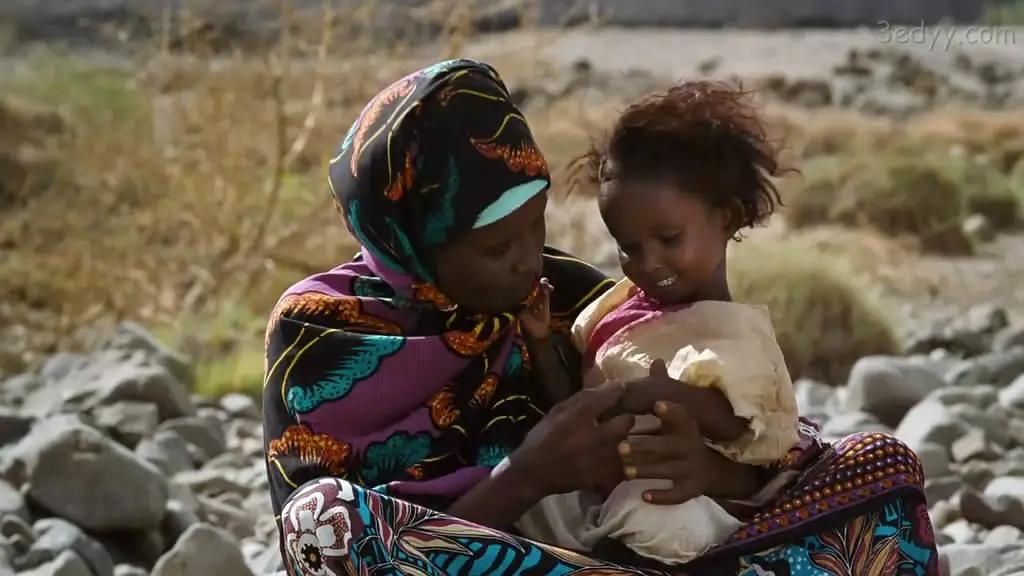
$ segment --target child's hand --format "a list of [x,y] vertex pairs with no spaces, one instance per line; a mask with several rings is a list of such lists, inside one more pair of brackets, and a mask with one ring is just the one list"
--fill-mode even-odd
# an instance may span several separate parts
[[526,337],[536,340],[543,340],[548,338],[551,333],[550,295],[554,288],[547,278],[542,278],[539,292],[533,303],[519,313],[518,318],[523,332]]

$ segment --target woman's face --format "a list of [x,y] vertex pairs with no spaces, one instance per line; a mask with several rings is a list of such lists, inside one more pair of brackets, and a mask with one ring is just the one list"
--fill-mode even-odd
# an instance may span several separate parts
[[441,247],[434,255],[438,287],[452,302],[472,311],[484,313],[499,313],[513,311],[528,295],[542,273],[542,255],[546,233],[544,214],[548,196],[543,193],[537,195],[506,217],[487,226],[473,230],[456,240]]

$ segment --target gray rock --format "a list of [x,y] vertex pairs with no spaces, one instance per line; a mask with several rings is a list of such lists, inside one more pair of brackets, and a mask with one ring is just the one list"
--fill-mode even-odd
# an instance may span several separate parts
[[264,547],[263,550],[251,558],[247,557],[247,562],[254,574],[261,575],[272,574],[281,571],[285,569],[281,556],[281,551],[276,542],[268,546]]
[[93,354],[85,365],[30,395],[25,401],[24,409],[33,415],[44,416],[62,412],[90,411],[98,407],[122,401],[148,402],[157,406],[162,420],[191,415],[196,412],[185,384],[170,373],[167,368],[144,356],[141,352],[132,353],[116,350],[107,350]]
[[39,423],[28,436],[11,449],[9,460],[28,486],[27,495],[35,504],[88,530],[101,531],[143,529],[159,525],[166,505],[168,490],[167,483],[157,469],[139,460],[128,450],[103,436],[98,430],[79,424],[68,425],[68,418],[55,418]]
[[929,511],[929,515],[932,521],[934,530],[940,530],[954,522],[962,519],[961,504],[946,500],[942,500],[932,505]]
[[1016,526],[999,526],[991,530],[984,542],[986,545],[1001,548],[1013,545],[1018,544],[1022,538],[1022,531]]
[[953,411],[953,409],[933,400],[926,400],[911,409],[903,419],[895,433],[896,437],[904,441],[911,449],[916,450],[926,443],[931,443],[948,448],[959,438],[968,432],[968,427]]
[[115,567],[114,576],[149,576],[149,572],[143,568],[128,564],[120,564]]
[[170,431],[175,432],[185,439],[187,443],[197,448],[201,457],[201,462],[205,462],[223,453],[226,449],[226,441],[223,428],[207,419],[194,417],[170,420],[160,425],[157,432]]
[[981,570],[981,574],[986,575],[991,573],[1002,566],[1000,549],[982,544],[957,544],[944,546],[943,551],[948,558],[950,574],[956,575],[969,568],[974,567]]
[[194,462],[188,447],[188,442],[178,433],[167,429],[156,433],[153,437],[142,440],[136,447],[135,452],[137,456],[155,466],[167,475],[172,476],[194,468]]
[[233,505],[218,499],[198,495],[199,506],[198,515],[203,522],[227,531],[239,540],[250,537],[254,535],[254,526],[256,519],[253,513],[243,509],[238,505]]
[[0,479],[0,518],[10,515],[19,517],[27,522],[30,518],[26,503],[24,498],[19,491],[2,479]]
[[60,380],[72,373],[82,368],[87,362],[87,357],[83,355],[63,352],[58,352],[47,359],[43,364],[40,370],[40,377],[45,381],[50,382]]
[[999,399],[1000,390],[990,385],[978,385],[971,388],[951,386],[937,390],[927,398],[936,400],[947,406],[968,405],[981,409],[986,409]]
[[1009,423],[1008,421],[1007,430],[1008,437],[1012,445],[1019,447],[1024,447],[1024,418],[1012,418]]
[[959,475],[966,485],[970,486],[978,490],[983,490],[996,475],[993,469],[994,463],[980,460],[973,460],[959,465],[957,470]]
[[973,214],[965,219],[962,224],[963,233],[974,242],[981,244],[990,242],[996,238],[996,231],[990,220],[985,216],[981,214]]
[[949,450],[936,444],[926,443],[915,450],[923,466],[926,478],[937,478],[947,476],[951,473],[950,464]]
[[986,488],[984,493],[988,496],[996,498],[1005,496],[1024,501],[1024,477],[1004,477],[995,478]]
[[161,556],[170,546],[166,543],[162,531],[158,529],[128,532],[110,533],[97,536],[113,558],[115,565],[126,564],[141,566],[153,566]]
[[235,393],[230,393],[221,398],[220,403],[221,408],[232,418],[239,418],[260,419],[260,411],[254,399],[247,395]]
[[1002,405],[1008,408],[1019,410],[1024,410],[1024,374],[1017,378],[1006,388],[999,393],[999,400]]
[[955,544],[970,544],[978,542],[978,530],[966,520],[963,519],[953,522],[944,528],[942,532],[952,539]]
[[172,499],[168,503],[168,507],[163,521],[162,532],[163,537],[166,542],[173,546],[186,531],[193,526],[200,523],[201,520],[196,512],[196,506],[189,505],[177,500]]
[[1007,496],[995,497],[984,495],[970,488],[965,488],[959,495],[960,509],[962,517],[968,521],[989,528],[1005,525],[1017,528],[1024,528],[1024,502]]
[[951,451],[954,461],[959,462],[966,462],[973,459],[992,460],[999,458],[1003,452],[999,446],[990,441],[987,434],[983,431],[979,429],[973,429],[955,441],[951,447]]
[[987,303],[983,303],[971,308],[961,322],[959,326],[966,330],[979,333],[994,335],[998,333],[1009,326],[1009,315],[1005,307],[997,304]]
[[119,402],[111,405],[99,407],[92,412],[97,426],[109,432],[113,437],[127,446],[134,447],[140,441],[154,432],[159,424],[159,413],[156,405],[150,403],[136,402]]
[[959,386],[974,386],[980,384],[992,384],[1003,388],[1011,383],[1019,376],[1024,373],[1024,348],[1014,348],[1009,350],[987,354],[965,361],[952,370],[946,377],[951,384]]
[[25,436],[31,428],[33,421],[31,417],[22,416],[7,408],[0,406],[0,447],[16,442]]
[[174,481],[189,488],[193,493],[209,496],[216,496],[226,493],[233,493],[244,498],[249,492],[248,488],[225,477],[225,473],[215,470],[200,470],[183,472],[175,476]]
[[93,576],[113,576],[114,564],[110,555],[100,543],[87,535],[78,527],[65,520],[56,518],[38,520],[33,527],[38,537],[31,549],[49,552],[55,557],[67,550],[72,550],[84,561],[89,568]]
[[189,529],[179,540],[176,545],[158,561],[151,576],[190,576],[198,574],[215,574],[219,576],[251,576],[252,572],[248,567],[236,541],[223,531],[208,525],[200,524]]
[[946,384],[940,376],[928,368],[901,358],[881,356],[870,356],[858,360],[852,368],[847,387],[848,391],[846,402],[848,409],[865,412],[875,416],[882,422],[890,426],[897,426],[909,410],[934,391],[943,388]]
[[29,571],[19,572],[23,576],[93,576],[85,562],[76,554],[72,551],[68,550],[63,552],[52,561],[35,568]]
[[9,515],[10,516],[0,517],[0,542],[6,541],[12,551],[11,560],[14,561],[20,556],[28,552],[35,540],[35,536],[31,528],[24,520],[17,516]]
[[104,343],[103,348],[111,350],[139,351],[154,359],[165,367],[181,382],[191,389],[194,378],[194,372],[190,363],[185,356],[169,348],[138,324],[127,322],[121,325],[117,331],[108,341]]
[[994,350],[998,352],[1008,351],[1012,348],[1019,347],[1024,347],[1024,325],[1007,328],[999,333],[995,338],[993,344]]
[[925,486],[925,493],[928,502],[937,502],[950,499],[964,487],[964,483],[962,479],[956,476],[947,476],[938,478],[926,479]]
[[832,438],[838,438],[861,432],[882,432],[891,433],[892,429],[879,421],[873,415],[861,412],[849,412],[833,417],[822,429],[822,433],[825,437]]
[[983,431],[989,439],[1002,447],[1008,446],[1009,441],[1007,423],[1010,416],[1000,404],[994,404],[983,410],[974,406],[965,404],[959,404],[949,408],[950,412],[970,429],[977,429]]

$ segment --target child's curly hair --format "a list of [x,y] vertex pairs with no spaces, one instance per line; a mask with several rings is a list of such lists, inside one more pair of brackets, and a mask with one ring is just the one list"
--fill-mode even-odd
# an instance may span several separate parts
[[685,191],[698,195],[715,207],[736,210],[740,229],[764,223],[782,201],[771,179],[784,172],[748,97],[748,92],[723,83],[695,81],[681,84],[662,94],[651,95],[630,106],[623,112],[605,141],[574,161],[572,168],[574,186],[582,170],[588,179],[599,185],[615,181],[668,178]]

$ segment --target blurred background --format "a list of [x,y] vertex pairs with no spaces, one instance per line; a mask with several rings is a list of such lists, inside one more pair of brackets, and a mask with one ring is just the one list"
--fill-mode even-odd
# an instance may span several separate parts
[[[760,264],[807,263],[821,256],[889,322],[896,344],[979,303],[999,304],[1015,315],[1023,304],[1018,206],[1024,186],[1024,57],[1024,3],[1011,0],[864,0],[850,1],[642,0],[1,0],[0,13],[0,375],[19,373],[55,350],[87,343],[96,327],[125,319],[141,322],[197,361],[202,391],[257,391],[261,380],[261,335],[267,314],[284,287],[311,272],[337,265],[355,249],[329,204],[323,163],[367,99],[392,80],[428,62],[461,55],[485,59],[499,68],[527,114],[558,177],[555,193],[566,190],[565,165],[611,122],[624,103],[677,81],[705,77],[741,82],[755,91],[788,163],[803,173],[783,182],[787,207],[767,230],[757,232],[737,251],[768,250],[772,258],[752,258]],[[551,207],[550,241],[617,273],[612,247],[585,191]],[[821,342],[821,330],[852,332],[857,318],[805,304],[789,338]],[[845,341],[823,355],[861,354]],[[758,298],[771,299],[773,286],[758,285]]]
[[[74,409],[98,419],[130,449],[169,416],[191,415],[205,407],[246,420],[257,432],[225,432],[258,456],[258,399],[263,379],[263,334],[269,312],[283,289],[306,275],[338,265],[357,251],[329,201],[325,162],[366,101],[393,80],[430,62],[453,57],[476,57],[496,65],[526,113],[557,178],[549,217],[549,242],[619,275],[614,249],[596,212],[592,189],[567,194],[566,165],[609,126],[626,103],[682,80],[709,78],[738,82],[753,90],[786,163],[800,171],[779,182],[785,207],[771,222],[732,247],[731,276],[741,299],[770,305],[792,375],[825,388],[846,384],[855,361],[868,355],[927,355],[942,368],[1024,342],[1018,328],[1024,320],[1024,0],[166,0],[0,0],[0,400],[0,448],[5,414],[25,429],[34,418]],[[109,402],[133,403],[160,386],[136,374],[82,393],[81,372],[97,352],[110,347],[147,350],[194,395],[142,398],[160,410],[131,405],[107,412]],[[267,535],[220,508],[200,508],[251,541],[247,560],[271,548]],[[896,426],[893,416],[868,418],[861,409],[845,426]],[[138,565],[150,564],[175,540],[166,536]],[[52,387],[77,371],[79,380],[59,394]]]

